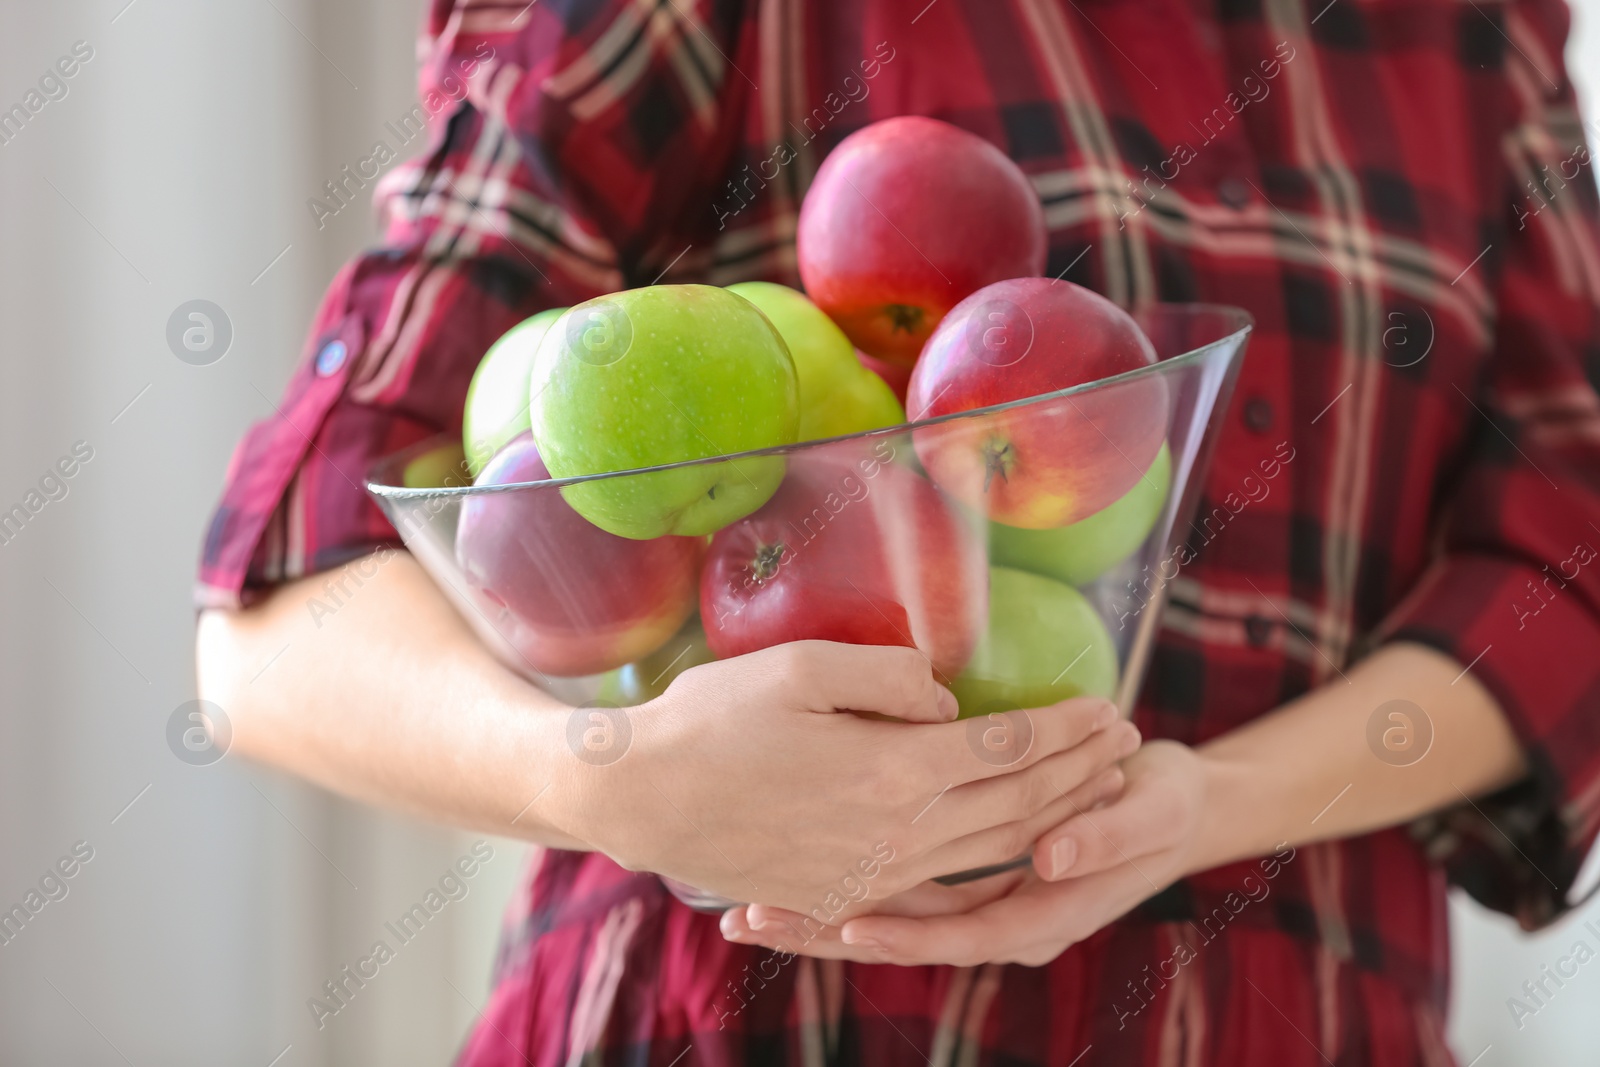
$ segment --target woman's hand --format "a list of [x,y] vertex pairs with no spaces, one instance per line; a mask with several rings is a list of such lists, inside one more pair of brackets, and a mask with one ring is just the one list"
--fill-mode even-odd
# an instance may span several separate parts
[[[972,884],[956,894],[927,885],[835,927],[791,929],[798,917],[760,907],[729,910],[722,929],[733,940],[867,962],[972,964],[984,961],[1046,962],[1183,876],[1278,849],[1369,832],[1505,786],[1525,772],[1525,762],[1508,723],[1486,689],[1450,658],[1420,646],[1401,644],[1381,649],[1322,687],[1193,750],[1172,741],[1151,741],[1123,763],[1126,790],[1102,809],[1075,813],[1037,839],[1030,873]],[[1396,702],[1409,707],[1410,726],[1427,728],[1429,743],[1417,754],[1377,748],[1369,734],[1374,718]]]
[[[1121,786],[1116,762],[1137,747],[1138,735],[1103,699],[1081,699],[993,720],[955,721],[955,698],[934,680],[927,659],[914,649],[805,641],[694,668],[681,675],[661,698],[636,708],[604,713],[625,716],[632,743],[623,756],[602,764],[576,756],[568,769],[572,787],[558,791],[579,805],[556,819],[628,868],[650,870],[734,899],[758,901],[835,921],[941,874],[1005,861],[1027,852],[1041,833]],[[1023,741],[1010,753],[991,744],[996,734]],[[884,721],[835,712],[838,708],[875,713],[904,721]]]
[[1207,808],[1207,776],[1203,757],[1183,744],[1153,740],[1122,763],[1126,784],[1120,797],[1093,811],[1086,807],[1040,838],[1034,849],[1034,868],[956,887],[921,885],[891,900],[872,914],[849,919],[840,927],[822,927],[795,914],[761,906],[730,909],[722,919],[722,931],[731,940],[816,956],[905,965],[1007,962],[1042,966],[1190,871],[1191,853]]

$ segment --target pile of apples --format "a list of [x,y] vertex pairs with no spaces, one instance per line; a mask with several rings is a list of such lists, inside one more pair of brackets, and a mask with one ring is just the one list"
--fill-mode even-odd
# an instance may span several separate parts
[[472,599],[531,669],[550,676],[605,675],[601,696],[621,704],[649,700],[689,666],[803,638],[918,647],[967,713],[1044,704],[1082,693],[1111,695],[1118,678],[1117,650],[1092,604],[1077,590],[1126,558],[1148,535],[1169,494],[1168,395],[1158,374],[1032,404],[1009,403],[1135,371],[1155,362],[1155,350],[1128,314],[1088,289],[1043,276],[1047,241],[1040,204],[1024,173],[987,141],[937,120],[909,117],[881,121],[846,137],[821,166],[800,212],[796,255],[806,294],[772,283],[648,286],[541,313],[510,330],[486,354],[470,386],[463,423],[468,466],[480,488],[575,478],[558,486],[471,494],[461,508],[455,547]]

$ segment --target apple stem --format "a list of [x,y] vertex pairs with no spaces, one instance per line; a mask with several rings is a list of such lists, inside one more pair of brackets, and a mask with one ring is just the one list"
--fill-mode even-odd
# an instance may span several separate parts
[[1003,481],[1007,480],[1007,469],[1013,456],[1012,446],[1008,443],[990,442],[983,447],[985,467],[984,491],[988,492],[994,477],[997,473]]
[[764,581],[772,577],[777,572],[781,558],[785,550],[785,546],[781,541],[769,544],[764,544],[758,547],[751,569],[757,581]]
[[890,304],[886,306],[886,311],[890,318],[892,332],[905,332],[909,334],[915,334],[921,325],[924,314],[923,309],[911,305],[901,304]]

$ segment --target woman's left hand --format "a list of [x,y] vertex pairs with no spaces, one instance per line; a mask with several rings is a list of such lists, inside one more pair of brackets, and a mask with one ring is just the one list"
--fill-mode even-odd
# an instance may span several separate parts
[[1150,741],[1122,764],[1127,784],[1121,796],[1095,811],[1082,811],[1040,838],[1033,852],[1033,868],[953,887],[925,884],[886,900],[873,914],[850,919],[840,927],[823,926],[796,913],[757,904],[728,910],[720,927],[729,940],[813,956],[902,965],[1013,962],[1033,966],[1045,964],[1197,867],[1195,851],[1207,798],[1204,756],[1175,741]]

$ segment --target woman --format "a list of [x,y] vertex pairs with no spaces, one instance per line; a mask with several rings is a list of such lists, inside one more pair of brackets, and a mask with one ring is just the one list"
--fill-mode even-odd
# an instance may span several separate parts
[[[335,279],[283,408],[244,439],[206,546],[199,652],[202,694],[229,709],[239,750],[352,796],[546,844],[511,914],[495,996],[461,1056],[463,1064],[1448,1064],[1446,875],[1531,928],[1562,913],[1600,816],[1600,441],[1600,244],[1592,171],[1560,57],[1568,16],[1558,0],[1465,5],[1442,0],[1084,0],[506,4],[436,0],[425,34],[424,105],[448,113],[429,154],[385,181],[390,241]],[[326,574],[397,540],[358,486],[373,459],[458,423],[470,371],[494,338],[536,310],[651,281],[795,280],[793,234],[799,199],[830,145],[869,120],[928,113],[973,130],[1006,150],[1033,179],[1050,227],[1049,270],[1130,306],[1192,299],[1247,307],[1257,324],[1181,571],[1172,585],[1134,734],[1090,701],[1039,716],[1041,739],[1017,768],[975,770],[924,663],[898,650],[803,644],[698,668],[638,713],[623,775],[575,761],[563,741],[569,710],[493,663],[408,556],[394,553],[332,620],[309,620],[303,604]],[[760,905],[700,916],[631,868],[665,873]],[[1034,869],[947,889],[926,879],[1032,843]],[[870,885],[870,900],[825,927],[801,919],[849,877]],[[902,724],[826,714],[837,708],[884,711]]]

